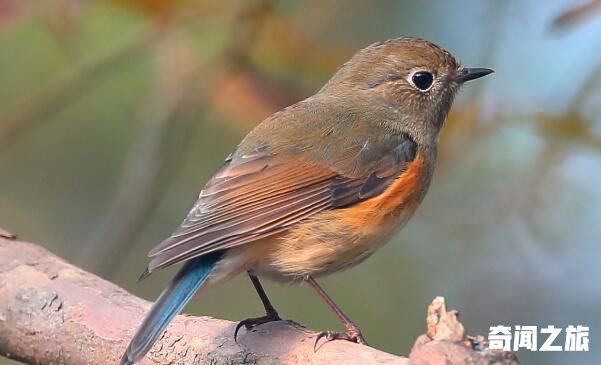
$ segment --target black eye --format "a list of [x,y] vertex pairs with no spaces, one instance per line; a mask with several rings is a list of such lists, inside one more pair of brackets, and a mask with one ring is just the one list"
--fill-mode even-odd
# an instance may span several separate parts
[[411,80],[415,86],[419,89],[424,91],[428,89],[429,89],[433,82],[434,78],[434,77],[431,72],[424,71],[421,71],[414,73],[411,79]]

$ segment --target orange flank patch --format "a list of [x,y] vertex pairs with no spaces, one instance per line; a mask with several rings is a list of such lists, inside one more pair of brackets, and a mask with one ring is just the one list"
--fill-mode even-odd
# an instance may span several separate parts
[[419,155],[415,159],[385,191],[379,195],[347,208],[324,210],[294,225],[285,232],[230,249],[225,259],[228,263],[225,277],[232,272],[240,272],[251,268],[261,275],[268,275],[275,279],[292,280],[302,278],[304,274],[323,275],[341,270],[355,265],[369,257],[373,252],[387,242],[391,235],[411,217],[423,197],[428,183],[430,168],[423,156]]
[[401,174],[384,192],[377,196],[367,200],[347,209],[341,210],[340,219],[352,226],[361,227],[385,224],[398,219],[409,219],[417,208],[425,193],[427,182],[427,176],[429,172],[424,157],[419,153],[415,159]]

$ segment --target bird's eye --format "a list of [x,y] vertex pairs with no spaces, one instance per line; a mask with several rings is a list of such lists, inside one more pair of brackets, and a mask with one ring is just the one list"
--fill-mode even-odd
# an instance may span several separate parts
[[414,86],[423,91],[427,91],[431,86],[434,80],[434,76],[430,72],[424,71],[419,71],[417,72],[416,72],[412,75],[411,80],[414,85]]

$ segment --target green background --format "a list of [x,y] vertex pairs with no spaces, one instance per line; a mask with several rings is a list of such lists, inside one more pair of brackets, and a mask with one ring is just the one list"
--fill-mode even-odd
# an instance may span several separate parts
[[[270,113],[314,93],[353,52],[373,42],[402,35],[420,36],[444,46],[466,65],[493,68],[497,73],[465,87],[455,104],[442,139],[439,165],[428,196],[412,221],[382,250],[358,267],[323,279],[324,287],[363,330],[371,345],[389,352],[406,355],[416,337],[425,331],[426,305],[437,295],[445,296],[449,307],[459,309],[469,333],[486,335],[491,325],[587,325],[591,328],[589,353],[532,353],[522,350],[517,353],[524,364],[595,364],[600,360],[601,292],[598,284],[601,235],[601,60],[601,14],[591,10],[583,17],[556,18],[574,7],[571,1],[284,1],[265,4],[251,1],[215,2],[185,1],[0,1],[0,225],[152,301],[174,273],[167,269],[136,285],[136,279],[144,267],[146,252],[170,233],[187,212],[205,181],[247,132]],[[185,312],[236,320],[261,314],[263,309],[246,277],[237,277],[194,301]],[[308,287],[266,285],[280,314],[315,329],[340,328],[334,316]]]

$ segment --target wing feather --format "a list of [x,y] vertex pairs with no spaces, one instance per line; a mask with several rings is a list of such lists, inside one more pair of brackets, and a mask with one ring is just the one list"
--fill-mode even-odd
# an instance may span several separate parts
[[234,160],[228,159],[201,191],[197,201],[180,227],[170,236],[149,253],[150,260],[147,272],[195,257],[241,245],[285,231],[292,225],[323,210],[345,207],[379,194],[397,177],[410,161],[393,155],[383,159],[362,176],[345,176],[328,167],[300,158],[280,158],[259,152],[248,156],[243,156]]

